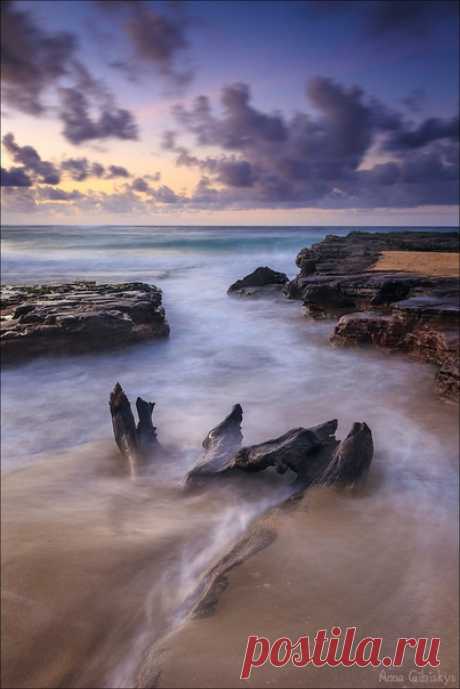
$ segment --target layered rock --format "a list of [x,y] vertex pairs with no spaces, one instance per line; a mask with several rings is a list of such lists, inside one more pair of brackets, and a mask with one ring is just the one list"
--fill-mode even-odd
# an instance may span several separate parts
[[300,270],[300,277],[305,277],[314,273],[329,275],[334,274],[347,275],[359,273],[366,271],[374,264],[382,251],[422,251],[457,252],[459,248],[458,232],[447,232],[417,231],[376,233],[356,231],[345,236],[327,235],[325,239],[309,248],[302,249],[297,258],[296,263]]
[[442,396],[458,400],[460,383],[459,356],[458,301],[454,298],[437,300],[432,295],[396,302],[389,313],[367,312],[352,313],[341,317],[338,321],[331,339],[333,343],[344,345],[372,345],[390,350],[407,352],[419,359],[435,365],[438,369],[436,375],[436,389]]
[[50,285],[16,286],[7,285],[2,288],[1,301],[1,351],[5,362],[41,354],[58,352],[67,353],[106,349],[156,337],[163,337],[169,335],[169,328],[162,305],[162,293],[157,287],[139,282],[115,284],[97,284],[93,282],[77,282],[68,284]]
[[238,294],[247,296],[251,296],[262,292],[273,291],[279,291],[288,281],[288,277],[283,273],[275,271],[266,266],[257,268],[253,272],[238,280],[229,287],[228,294]]
[[382,251],[427,251],[458,252],[458,233],[414,232],[380,233],[352,232],[345,237],[328,236],[321,242],[301,251],[296,259],[300,271],[296,278],[287,284],[284,291],[289,298],[303,300],[306,315],[315,318],[339,318],[332,339],[335,344],[362,345],[374,345],[392,350],[405,351],[437,366],[436,383],[438,391],[445,397],[457,398],[459,393],[458,345],[459,339],[459,283],[456,277],[437,277],[397,272],[379,272],[372,269]]

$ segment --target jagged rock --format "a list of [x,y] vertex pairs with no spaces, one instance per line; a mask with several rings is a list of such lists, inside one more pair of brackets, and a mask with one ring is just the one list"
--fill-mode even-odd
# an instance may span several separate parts
[[237,293],[243,295],[252,295],[257,293],[262,288],[272,287],[272,291],[276,285],[276,290],[280,290],[288,281],[288,277],[283,273],[275,271],[268,267],[258,267],[256,270],[231,285],[228,290],[228,294]]
[[5,362],[51,352],[70,353],[103,349],[156,337],[164,337],[170,333],[162,303],[162,293],[157,287],[143,283],[99,284],[91,281],[56,285],[8,286],[2,287],[1,304],[2,315],[1,326],[1,349]]

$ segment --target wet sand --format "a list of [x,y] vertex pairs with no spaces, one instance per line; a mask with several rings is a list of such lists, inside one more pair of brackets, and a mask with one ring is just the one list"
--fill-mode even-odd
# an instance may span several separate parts
[[[447,686],[456,687],[458,679],[457,528],[455,521],[435,498],[422,506],[411,494],[410,485],[384,485],[376,470],[366,491],[354,495],[327,489],[314,489],[293,509],[279,510],[264,521],[277,533],[275,541],[228,574],[227,586],[220,596],[213,616],[191,621],[157,650],[159,679],[158,686],[166,688],[259,687],[378,687],[386,684],[378,679],[382,669],[293,667],[291,663],[277,670],[268,664],[253,670],[249,681],[239,680],[247,636],[254,633],[274,640],[285,635],[294,640],[305,633],[312,639],[318,630],[324,628],[358,626],[357,639],[368,636],[384,636],[383,653],[392,654],[398,637],[407,636],[437,636],[441,637],[440,672],[451,677]],[[385,671],[405,678],[398,686],[414,686],[409,679],[417,669],[409,656],[402,667]],[[445,687],[445,681],[430,681],[428,686]]]
[[[65,278],[136,279],[157,284],[163,289],[172,338],[165,343],[137,345],[112,354],[43,358],[4,371],[2,378],[2,496],[3,522],[2,555],[2,679],[4,687],[237,687],[247,634],[295,635],[336,624],[355,625],[393,640],[394,635],[433,634],[441,628],[443,669],[452,669],[457,566],[458,428],[457,406],[440,401],[433,393],[432,367],[381,352],[334,348],[328,343],[333,323],[305,320],[300,304],[283,300],[249,300],[228,298],[227,286],[260,264],[293,273],[295,252],[308,242],[296,232],[165,232],[160,236],[150,229],[103,230],[39,230],[50,235],[43,249],[18,242],[9,258],[20,282],[27,274],[33,282]],[[344,438],[354,421],[365,420],[373,430],[376,452],[367,490],[360,496],[320,491],[285,509],[278,509],[289,494],[288,476],[245,477],[244,485],[227,482],[188,495],[182,491],[184,477],[199,456],[201,441],[238,401],[244,407],[244,444],[258,443],[292,428],[339,418],[338,438]],[[154,419],[161,443],[182,449],[174,460],[133,481],[122,471],[112,435],[107,396],[118,379],[132,400],[138,395],[156,402]],[[318,671],[306,678],[306,671],[265,667],[253,675],[252,686],[263,686],[374,686],[375,673]],[[245,560],[211,585],[226,555],[258,527],[266,535],[245,552]],[[201,596],[205,601],[199,617],[190,617]]]

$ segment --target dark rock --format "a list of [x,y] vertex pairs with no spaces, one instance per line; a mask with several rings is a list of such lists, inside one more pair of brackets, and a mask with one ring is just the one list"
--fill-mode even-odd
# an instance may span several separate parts
[[57,285],[5,286],[2,290],[1,350],[5,362],[46,353],[72,353],[110,348],[150,338],[167,336],[170,330],[161,304],[162,298],[161,291],[156,287],[142,283],[98,284],[92,281]]
[[370,303],[374,306],[386,305],[406,298],[410,291],[410,285],[407,281],[395,280],[386,280],[377,291]]
[[355,302],[345,294],[339,284],[335,283],[321,284],[311,285],[306,288],[304,292],[304,304],[308,314],[315,318],[326,317],[336,313],[344,309],[351,309],[355,308]]
[[276,285],[280,288],[288,282],[288,277],[283,273],[275,271],[268,267],[259,267],[248,275],[232,284],[228,289],[228,293],[252,294],[254,291],[247,291],[247,288],[258,288]]

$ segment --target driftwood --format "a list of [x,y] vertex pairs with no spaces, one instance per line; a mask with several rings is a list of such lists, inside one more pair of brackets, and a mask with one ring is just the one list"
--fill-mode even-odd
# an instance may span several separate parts
[[109,403],[115,440],[120,452],[128,461],[131,473],[135,473],[139,466],[148,462],[156,450],[160,448],[156,433],[156,429],[153,425],[152,418],[154,403],[148,402],[139,397],[135,400],[139,421],[136,426],[130,403],[120,384],[117,382],[111,394]]
[[335,444],[335,432],[337,428],[337,420],[333,420],[317,426],[309,428],[295,428],[281,436],[263,443],[243,448],[237,453],[229,468],[250,472],[260,471],[272,466],[281,474],[290,469],[298,474],[303,472],[304,466],[310,455],[318,453],[321,448]]
[[352,428],[347,437],[338,446],[329,464],[320,479],[320,482],[327,485],[335,483],[352,484],[367,474],[372,460],[374,449],[372,435],[371,431],[366,423],[357,423],[353,424]]
[[228,416],[219,424],[209,431],[202,444],[205,451],[204,455],[197,466],[190,472],[189,476],[206,475],[220,473],[226,469],[238,450],[240,449],[243,436],[241,430],[241,425],[243,414],[241,406],[236,404]]
[[[373,455],[372,433],[366,423],[355,423],[347,437],[340,443],[336,438],[337,423],[336,419],[308,428],[295,428],[276,438],[251,446],[241,447],[243,436],[241,430],[243,412],[240,405],[236,404],[228,416],[207,434],[202,444],[204,452],[199,462],[187,475],[188,484],[195,479],[258,472],[273,468],[282,475],[289,470],[296,474],[296,485],[304,488],[312,484],[351,484],[367,474]],[[117,383],[110,397],[110,404],[115,440],[122,454],[128,461],[132,473],[157,455],[161,448],[152,421],[153,403],[137,398],[136,405],[139,421],[136,427],[130,404],[121,386]]]

